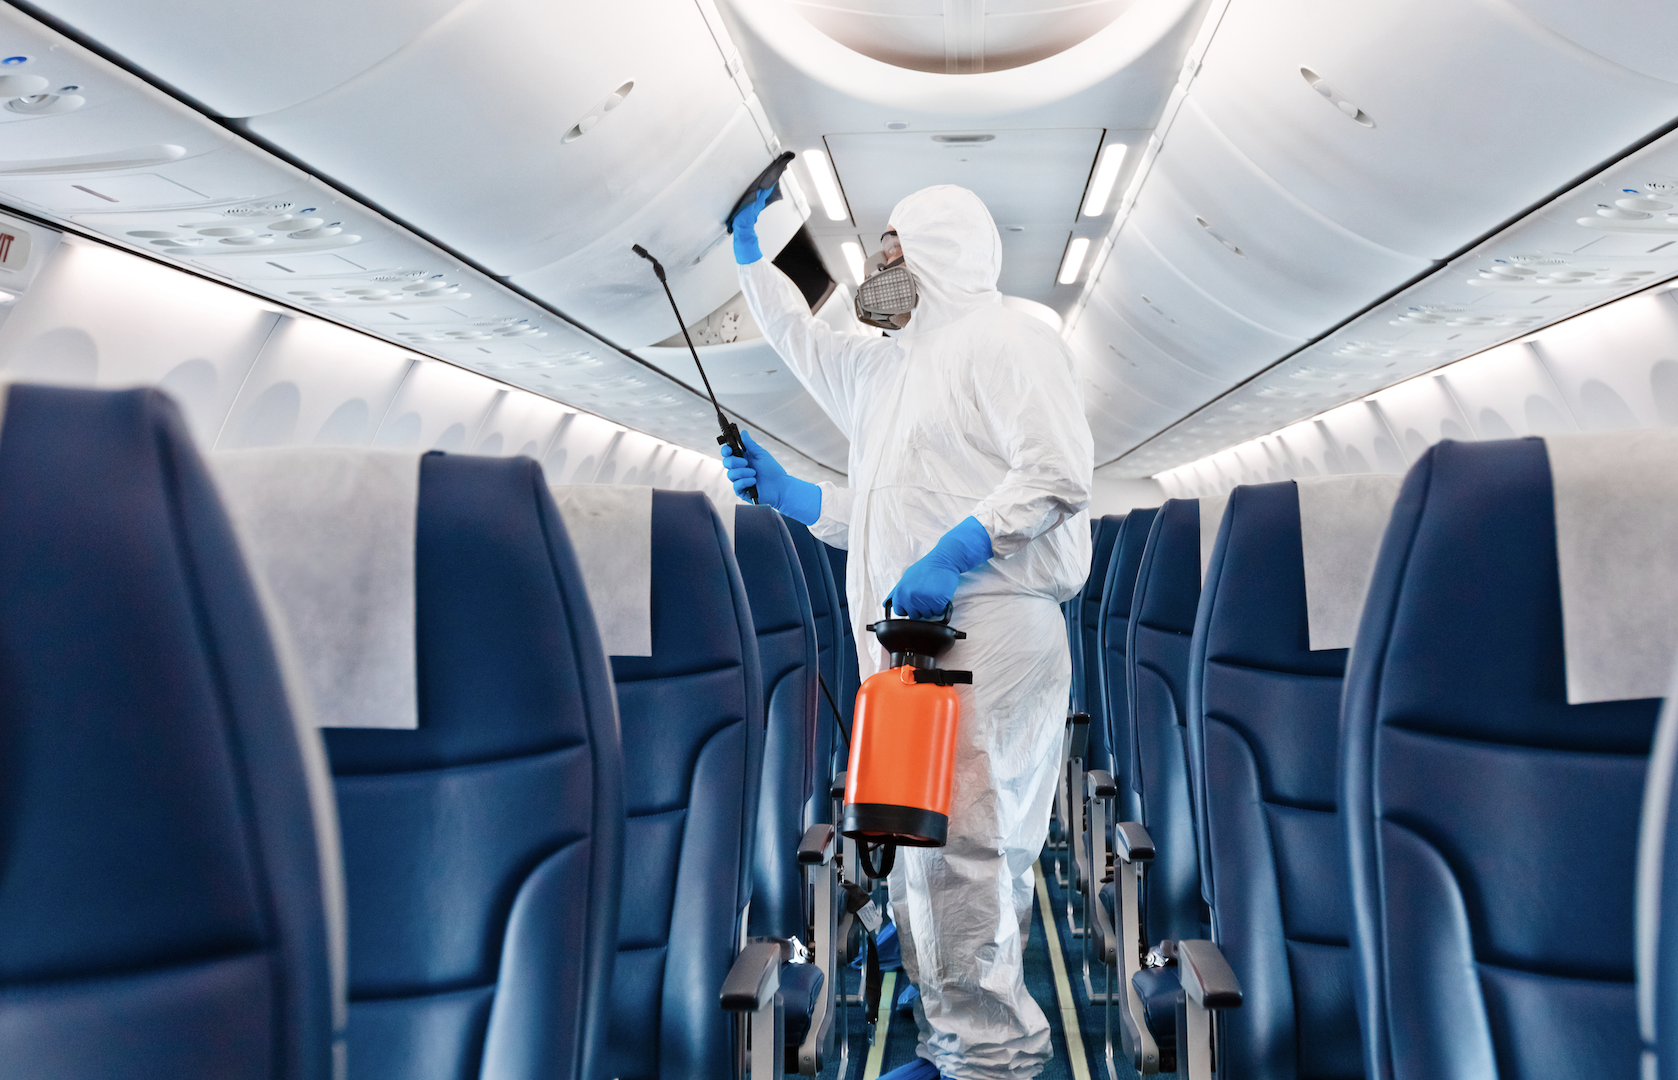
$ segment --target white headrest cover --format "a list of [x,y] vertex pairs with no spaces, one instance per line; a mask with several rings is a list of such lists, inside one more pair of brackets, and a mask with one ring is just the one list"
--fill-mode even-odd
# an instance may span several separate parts
[[624,656],[651,656],[651,487],[623,485],[576,485],[550,487],[563,519],[582,574],[606,654]]
[[1353,644],[1379,546],[1404,478],[1396,475],[1358,474],[1297,479],[1310,649],[1317,650],[1348,648]]
[[331,448],[281,448],[208,454],[208,462],[276,632],[288,640],[316,721],[320,727],[414,728],[418,727],[415,600],[415,530],[418,517],[418,453]]
[[1678,430],[1641,430],[1545,436],[1552,478],[1569,704],[1660,697],[1667,692],[1674,654],[1678,652],[1678,446]]

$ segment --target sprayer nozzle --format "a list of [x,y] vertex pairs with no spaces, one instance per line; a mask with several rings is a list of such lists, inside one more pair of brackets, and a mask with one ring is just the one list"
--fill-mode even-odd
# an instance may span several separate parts
[[664,269],[657,259],[650,254],[645,248],[638,244],[633,244],[632,249],[636,254],[652,263],[656,276],[662,282],[666,281],[666,277]]

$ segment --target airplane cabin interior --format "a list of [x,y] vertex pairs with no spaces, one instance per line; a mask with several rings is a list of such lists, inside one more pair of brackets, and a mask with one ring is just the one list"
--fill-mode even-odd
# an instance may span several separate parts
[[1633,0],[0,0],[0,1080],[1141,1080],[1678,1080],[1678,597],[1678,4]]

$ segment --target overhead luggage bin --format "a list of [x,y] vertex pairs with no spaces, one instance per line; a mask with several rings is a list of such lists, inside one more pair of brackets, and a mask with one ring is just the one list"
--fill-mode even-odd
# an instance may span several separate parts
[[1256,168],[1209,120],[1193,93],[1174,117],[1167,141],[1124,228],[1140,228],[1164,259],[1218,302],[1259,325],[1296,340],[1314,337],[1432,266],[1429,260],[1379,246],[1313,211]]
[[[1678,87],[1614,65],[1532,23],[1507,5],[1481,0],[1389,0],[1349,7],[1326,0],[1291,0],[1278,4],[1230,4],[1191,90],[1208,119],[1255,167],[1306,206],[1375,244],[1424,260],[1441,260],[1663,126],[1678,112]],[[1593,5],[1592,23],[1640,22],[1631,5]]]

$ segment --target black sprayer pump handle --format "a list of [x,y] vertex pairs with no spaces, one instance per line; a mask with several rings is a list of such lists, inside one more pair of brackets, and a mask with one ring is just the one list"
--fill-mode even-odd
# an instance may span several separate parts
[[[635,254],[651,263],[671,306],[714,409],[721,432],[717,440],[718,444],[728,446],[734,455],[743,459],[747,457],[737,424],[728,420],[716,398],[678,308],[667,280],[666,273],[660,262],[641,245],[635,244],[631,246]],[[754,505],[759,501],[757,487],[753,485],[745,489],[744,493]]]
[[[941,616],[935,620],[925,620],[938,622],[947,625],[950,621],[953,611],[953,600],[948,602]],[[884,612],[887,619],[893,619],[892,608],[893,598],[889,596],[884,599]]]

